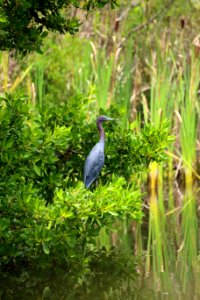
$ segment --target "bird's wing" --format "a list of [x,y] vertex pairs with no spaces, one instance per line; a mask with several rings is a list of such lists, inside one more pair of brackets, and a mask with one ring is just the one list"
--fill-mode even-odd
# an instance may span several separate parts
[[104,153],[102,149],[98,149],[98,150],[94,148],[87,157],[84,170],[84,182],[86,187],[88,188],[97,177],[99,174],[103,166],[104,162]]

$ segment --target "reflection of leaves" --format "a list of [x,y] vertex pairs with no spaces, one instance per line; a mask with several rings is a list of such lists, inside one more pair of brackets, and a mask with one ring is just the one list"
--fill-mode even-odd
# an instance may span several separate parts
[[42,294],[42,298],[43,300],[47,299],[51,299],[49,298],[51,295],[51,288],[50,290],[49,286],[46,286],[43,290]]
[[[137,277],[138,277],[136,269],[139,262],[132,254],[122,250],[112,248],[108,252],[104,248],[93,253],[90,253],[89,265],[86,269],[86,259],[84,262],[84,266],[73,269],[60,268],[58,272],[47,270],[46,268],[39,270],[24,268],[20,265],[20,272],[12,272],[12,274],[2,276],[1,285],[1,292],[6,299],[12,298],[12,296],[17,294],[19,299],[53,299],[57,300],[64,299],[74,299],[81,300],[84,296],[88,299],[129,299],[131,294],[133,300],[135,295],[138,295],[138,299],[140,299],[141,290],[137,285]],[[58,270],[57,265],[55,270]]]

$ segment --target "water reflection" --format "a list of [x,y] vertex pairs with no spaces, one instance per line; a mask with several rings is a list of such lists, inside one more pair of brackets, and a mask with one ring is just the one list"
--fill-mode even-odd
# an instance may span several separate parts
[[151,285],[154,295],[152,299],[200,299],[199,276],[200,272],[199,265],[199,237],[198,214],[198,190],[188,184],[187,189],[183,193],[176,182],[173,189],[168,187],[163,194],[163,188],[158,186],[157,190],[154,189],[150,191],[149,202],[148,244],[146,251],[147,256],[145,259],[145,276],[143,276],[143,287],[144,293]]
[[104,247],[91,263],[89,270],[82,275],[70,273],[64,269],[56,269],[52,272],[34,272],[22,265],[19,271],[11,270],[1,273],[0,288],[0,299],[10,300],[41,299],[90,300],[152,299],[200,299],[200,274],[199,237],[198,194],[195,188],[188,187],[186,192],[181,191],[176,183],[174,187],[169,187],[163,192],[162,185],[156,189],[151,189],[145,205],[145,215],[143,224],[137,224],[132,222],[127,224],[126,220],[116,222],[117,231],[108,236],[103,231],[98,242],[100,247]]

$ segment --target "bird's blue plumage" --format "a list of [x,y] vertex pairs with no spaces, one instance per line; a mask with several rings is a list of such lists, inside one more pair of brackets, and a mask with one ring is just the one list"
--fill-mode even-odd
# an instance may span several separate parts
[[100,139],[98,143],[93,147],[88,156],[85,163],[84,170],[84,183],[86,188],[89,188],[90,186],[97,177],[99,174],[104,164],[104,155],[105,137],[104,130],[101,122],[113,120],[112,118],[109,118],[105,116],[99,116],[97,120],[97,127],[100,135]]
[[84,170],[84,183],[86,187],[87,189],[97,177],[99,174],[104,164],[104,143],[102,142],[98,142],[93,148],[89,154],[86,160]]

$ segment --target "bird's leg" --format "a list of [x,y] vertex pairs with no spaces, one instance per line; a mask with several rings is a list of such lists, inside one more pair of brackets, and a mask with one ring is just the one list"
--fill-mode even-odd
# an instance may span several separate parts
[[99,182],[97,178],[95,181],[95,187],[97,188],[99,184]]
[[90,189],[92,192],[97,188],[99,184],[98,185],[98,180],[96,179],[92,184],[90,187]]

